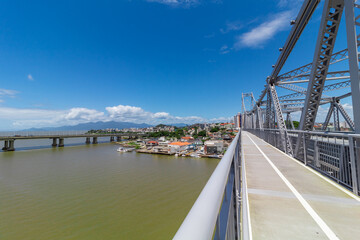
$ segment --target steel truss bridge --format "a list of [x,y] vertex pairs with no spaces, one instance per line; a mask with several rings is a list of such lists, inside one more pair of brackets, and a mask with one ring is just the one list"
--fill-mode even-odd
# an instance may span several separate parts
[[[242,93],[242,100],[241,128],[177,232],[174,239],[308,239],[359,239],[360,233],[360,102],[359,48],[360,42],[360,4],[353,0],[325,0],[323,6],[321,20],[312,62],[285,73],[281,71],[302,33],[321,0],[305,0],[295,20],[291,21],[292,28],[270,75],[266,79],[264,88],[257,100],[252,93]],[[324,105],[330,107],[320,129],[315,127],[319,107]],[[337,52],[333,52],[337,37],[346,37],[347,48]],[[348,113],[341,102],[345,98],[352,98],[352,114]],[[337,36],[341,18],[346,26],[346,36]],[[293,112],[301,113],[299,126],[295,129],[292,119]],[[329,71],[330,67],[342,62],[347,68],[340,71]],[[351,131],[341,132],[340,118],[344,119]],[[332,120],[335,132],[325,131]]]

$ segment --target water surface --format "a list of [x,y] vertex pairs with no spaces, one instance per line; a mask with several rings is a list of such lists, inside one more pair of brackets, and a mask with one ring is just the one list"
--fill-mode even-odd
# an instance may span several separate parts
[[28,239],[143,239],[171,239],[199,194],[217,164],[218,160],[208,159],[176,158],[172,156],[155,155],[132,153],[116,153],[117,144],[109,143],[94,145],[88,145],[9,152],[0,152],[0,239],[19,239],[23,240]]

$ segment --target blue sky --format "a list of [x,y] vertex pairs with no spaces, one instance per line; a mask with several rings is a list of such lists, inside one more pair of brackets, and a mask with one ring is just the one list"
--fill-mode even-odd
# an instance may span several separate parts
[[[278,48],[283,45],[290,30],[289,20],[295,19],[302,2],[295,0],[266,1],[174,0],[68,1],[10,1],[2,0],[0,7],[0,130],[8,130],[35,127],[69,125],[92,121],[120,121],[143,122],[153,124],[226,120],[241,109],[241,92],[253,92],[257,98],[263,88],[266,78],[272,71],[271,65],[275,63],[279,54]],[[284,69],[285,71],[311,62],[322,9],[318,8]],[[346,38],[338,39],[338,50],[345,48]]]

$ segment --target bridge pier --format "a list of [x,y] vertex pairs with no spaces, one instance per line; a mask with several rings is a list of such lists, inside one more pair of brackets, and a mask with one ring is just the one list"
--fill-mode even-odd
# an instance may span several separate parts
[[93,144],[97,144],[98,143],[97,138],[98,137],[93,137]]
[[117,136],[117,141],[120,142],[121,140],[121,136]]
[[7,151],[8,147],[8,142],[6,139],[4,142],[4,148],[3,146],[2,150]]
[[64,147],[64,138],[59,138],[59,143],[58,147]]
[[52,147],[56,147],[57,145],[57,138],[52,138],[53,141],[52,146]]
[[114,142],[114,136],[111,136],[110,138],[110,142]]
[[14,141],[16,140],[12,139],[10,140],[9,141],[9,145],[7,149],[7,151],[15,151],[14,145]]
[[84,143],[89,144],[91,143],[90,138],[91,137],[86,137],[86,142]]

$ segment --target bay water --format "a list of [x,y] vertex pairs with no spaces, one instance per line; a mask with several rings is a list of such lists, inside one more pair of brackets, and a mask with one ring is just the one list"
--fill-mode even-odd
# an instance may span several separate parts
[[118,146],[114,143],[107,143],[84,145],[84,139],[70,140],[65,140],[66,147],[60,148],[50,148],[51,140],[16,141],[15,146],[17,150],[13,152],[0,152],[0,240],[21,240],[32,239],[36,240],[79,239],[171,239],[174,235],[218,163],[217,159],[190,158],[136,153],[137,152],[121,153],[116,151]]

